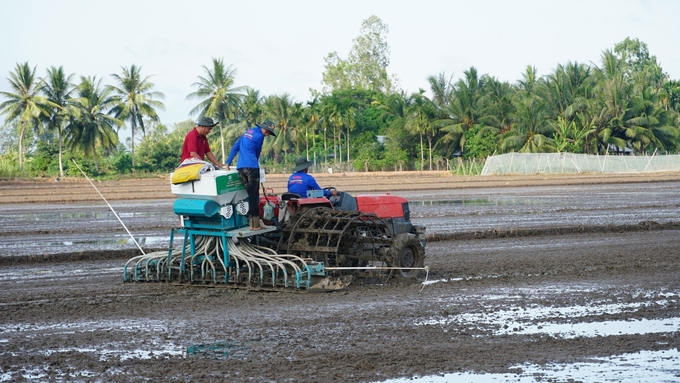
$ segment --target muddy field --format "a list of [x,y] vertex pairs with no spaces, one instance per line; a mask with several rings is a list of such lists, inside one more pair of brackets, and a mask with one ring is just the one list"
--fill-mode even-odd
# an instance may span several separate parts
[[[139,253],[124,228],[92,186],[82,179],[34,182],[0,181],[0,381],[81,381],[370,382],[537,381],[680,381],[680,174],[593,176],[461,177],[434,173],[317,176],[320,184],[356,193],[388,192],[410,198],[413,223],[428,226],[427,279],[408,284],[395,279],[379,285],[357,281],[344,291],[314,294],[246,291],[221,287],[177,286],[167,283],[123,284],[121,270],[127,258]],[[94,183],[144,250],[166,249],[170,228],[177,225],[166,178]],[[285,176],[268,175],[266,186],[282,192]]]

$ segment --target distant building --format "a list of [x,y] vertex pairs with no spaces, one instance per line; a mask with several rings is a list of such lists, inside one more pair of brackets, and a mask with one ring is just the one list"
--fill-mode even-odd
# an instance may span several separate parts
[[613,144],[609,144],[608,151],[609,153],[621,155],[634,155],[634,151],[631,149],[627,147],[621,148]]

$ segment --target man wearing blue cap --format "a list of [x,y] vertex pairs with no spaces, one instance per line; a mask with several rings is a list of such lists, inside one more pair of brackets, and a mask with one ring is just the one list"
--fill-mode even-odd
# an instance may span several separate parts
[[247,215],[251,230],[260,230],[267,227],[260,222],[259,211],[259,197],[260,175],[259,159],[265,137],[269,135],[276,136],[274,129],[274,123],[270,120],[266,120],[255,127],[247,130],[234,144],[225,163],[228,171],[234,158],[238,153],[238,159],[236,167],[240,178],[244,184],[248,195],[248,201],[249,209]]

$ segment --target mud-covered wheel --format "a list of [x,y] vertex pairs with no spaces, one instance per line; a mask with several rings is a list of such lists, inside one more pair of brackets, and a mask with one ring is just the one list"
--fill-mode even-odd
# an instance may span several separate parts
[[393,261],[395,267],[403,267],[406,269],[399,269],[397,274],[405,278],[416,278],[421,274],[422,270],[410,268],[420,268],[424,267],[425,250],[420,241],[406,234],[396,236],[392,250]]

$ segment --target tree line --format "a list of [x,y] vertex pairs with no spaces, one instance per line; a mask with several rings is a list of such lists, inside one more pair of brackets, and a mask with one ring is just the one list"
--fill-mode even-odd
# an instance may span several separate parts
[[[570,62],[558,65],[551,73],[541,77],[530,64],[515,83],[504,82],[471,66],[457,79],[443,72],[426,78],[427,86],[409,94],[397,87],[398,79],[388,73],[389,49],[386,38],[389,29],[376,15],[365,20],[349,54],[344,60],[334,52],[327,56],[321,91],[311,90],[312,99],[301,103],[286,93],[266,96],[249,86],[236,86],[236,68],[217,57],[204,67],[187,98],[198,101],[191,115],[212,117],[220,123],[209,138],[216,157],[224,161],[232,143],[244,130],[267,118],[277,123],[277,137],[266,142],[261,159],[264,166],[274,170],[286,170],[298,155],[345,170],[425,170],[448,166],[452,157],[463,161],[483,158],[494,153],[521,152],[564,152],[602,154],[626,151],[636,154],[676,153],[680,147],[680,82],[669,78],[641,40],[627,38],[601,54],[599,65]],[[78,158],[94,175],[136,172],[170,172],[178,165],[184,136],[193,126],[192,120],[176,123],[170,129],[160,121],[157,111],[163,109],[163,93],[155,90],[149,76],[142,76],[140,66],[122,67],[120,73],[111,75],[112,84],[104,85],[101,78],[81,76],[78,82],[61,67],[50,67],[43,78],[27,63],[18,63],[8,78],[12,91],[0,93],[4,100],[0,105],[0,114],[5,116],[5,126],[0,141],[0,175],[15,169],[35,174],[70,174],[64,155]],[[128,143],[119,142],[119,130],[129,128],[132,136]]]

